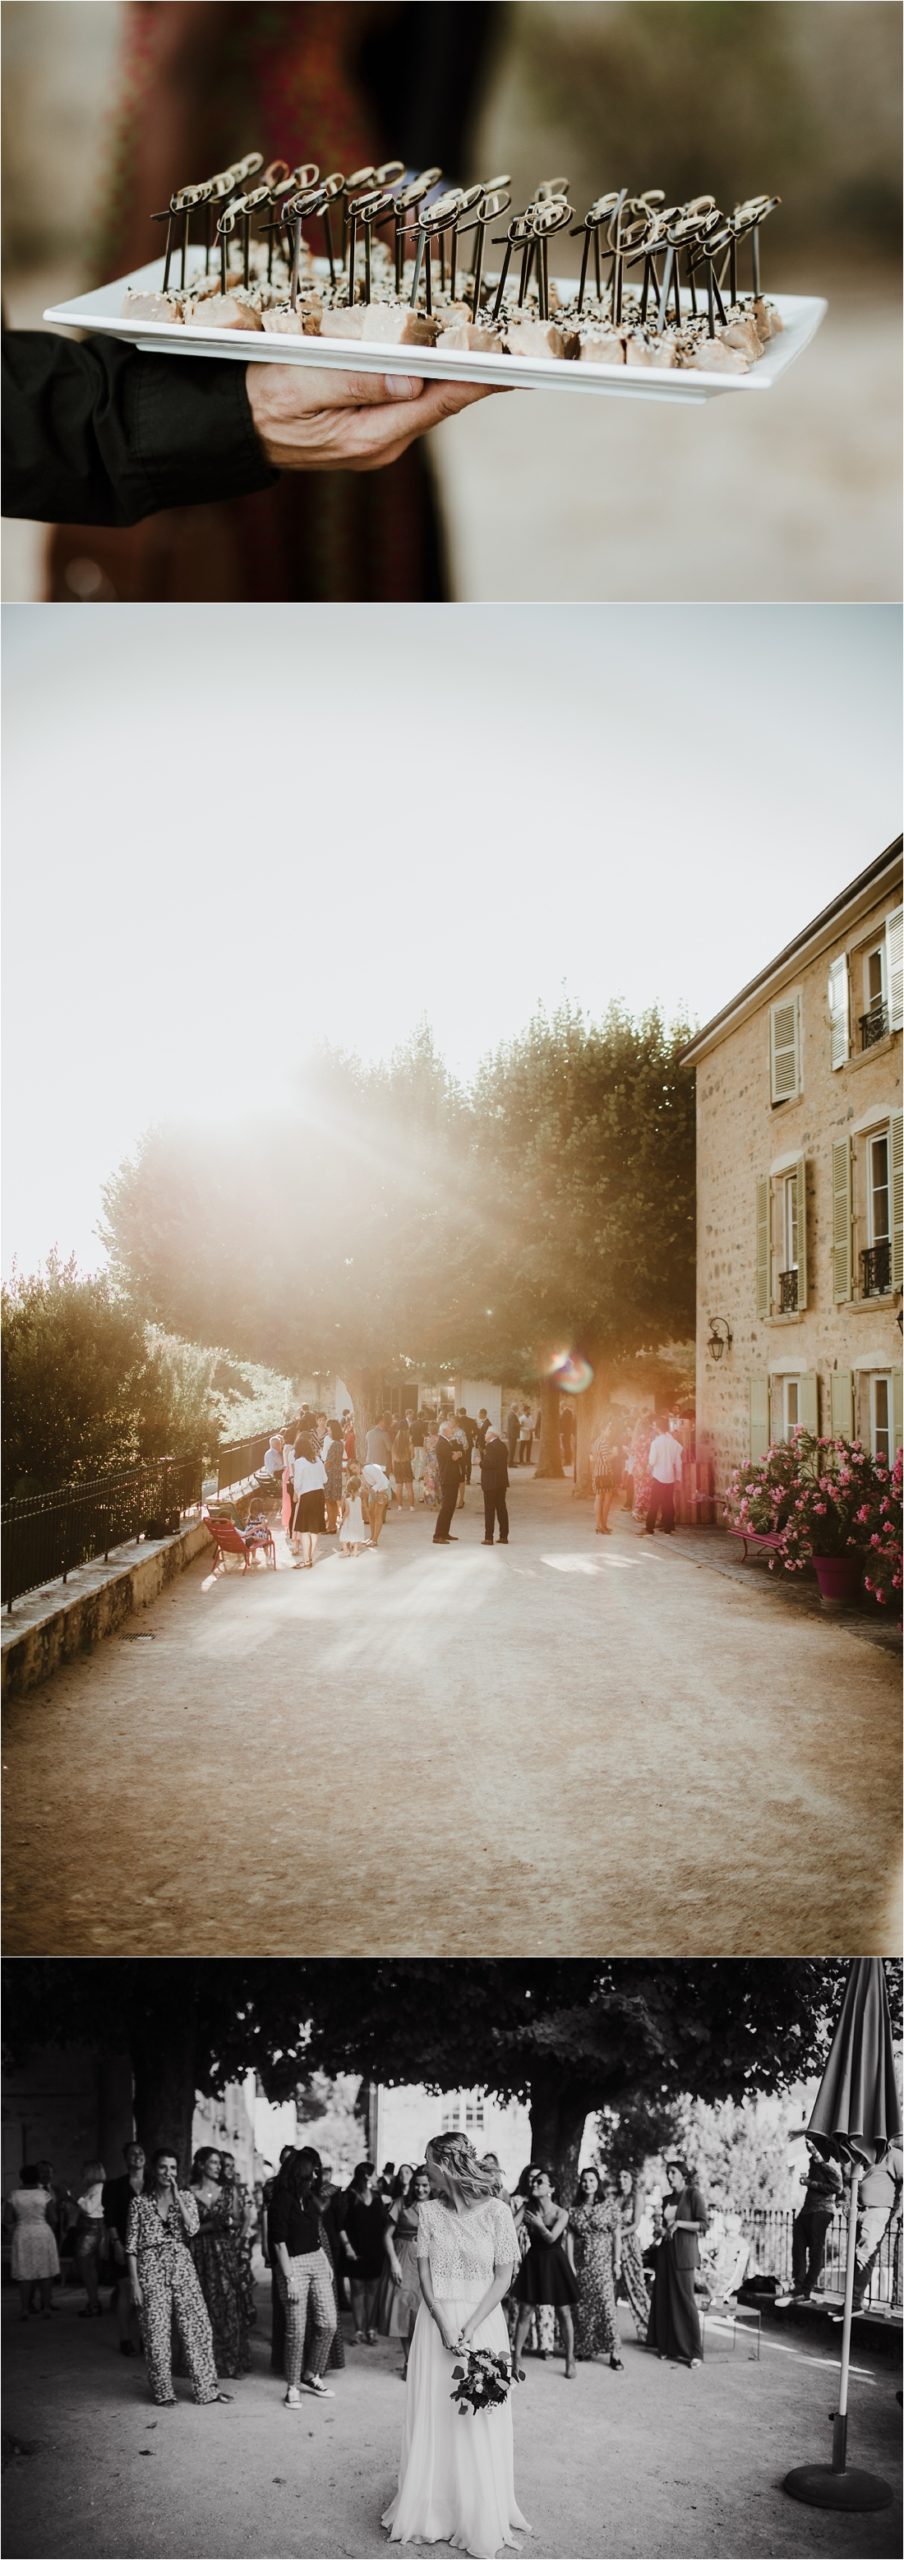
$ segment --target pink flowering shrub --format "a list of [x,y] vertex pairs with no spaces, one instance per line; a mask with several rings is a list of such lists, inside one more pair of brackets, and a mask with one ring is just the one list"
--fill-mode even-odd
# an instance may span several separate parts
[[800,1425],[787,1441],[774,1444],[760,1461],[750,1461],[734,1470],[725,1495],[725,1518],[737,1529],[779,1534],[780,1543],[769,1563],[791,1571],[800,1571],[814,1557],[838,1557],[853,1550],[865,1556],[865,1589],[886,1602],[901,1586],[901,1457],[892,1472],[884,1462],[873,1458],[860,1442],[818,1437]]
[[866,1548],[864,1588],[880,1605],[901,1608],[902,1576],[902,1453],[899,1452],[891,1470],[877,1466],[876,1490],[872,1504],[864,1506],[865,1516],[859,1526]]

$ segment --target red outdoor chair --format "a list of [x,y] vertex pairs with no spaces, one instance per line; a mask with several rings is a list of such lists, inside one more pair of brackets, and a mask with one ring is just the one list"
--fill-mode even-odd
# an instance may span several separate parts
[[253,1522],[244,1532],[232,1521],[214,1516],[205,1508],[202,1515],[214,1541],[217,1552],[215,1570],[219,1570],[221,1560],[230,1554],[239,1555],[243,1558],[243,1570],[247,1571],[250,1560],[257,1551],[264,1551],[268,1565],[275,1570],[277,1565],[276,1545],[270,1527],[265,1522]]

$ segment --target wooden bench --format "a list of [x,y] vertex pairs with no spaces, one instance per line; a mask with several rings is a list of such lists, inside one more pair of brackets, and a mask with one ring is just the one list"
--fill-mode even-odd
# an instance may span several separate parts
[[747,1560],[748,1548],[754,1551],[775,1552],[780,1548],[783,1533],[778,1530],[764,1533],[742,1528],[739,1524],[726,1522],[724,1525],[728,1534],[743,1541],[744,1552],[743,1561]]

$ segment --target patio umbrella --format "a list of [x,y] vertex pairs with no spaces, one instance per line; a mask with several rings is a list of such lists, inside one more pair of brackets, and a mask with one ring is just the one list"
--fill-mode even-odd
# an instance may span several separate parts
[[884,1969],[881,1959],[857,1959],[852,1962],[828,2060],[806,2134],[807,2140],[848,2174],[847,2241],[839,2400],[833,2428],[832,2465],[808,2464],[791,2471],[782,2482],[786,2491],[804,2503],[856,2512],[882,2508],[893,2503],[889,2485],[865,2471],[847,2467],[847,2408],[853,2295],[861,2178],[901,2137],[901,2113],[894,2074],[891,2021]]

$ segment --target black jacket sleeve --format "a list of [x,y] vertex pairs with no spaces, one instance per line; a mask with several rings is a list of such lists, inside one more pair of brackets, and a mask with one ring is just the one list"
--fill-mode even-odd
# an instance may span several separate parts
[[49,333],[8,331],[3,338],[3,513],[49,522],[126,526],[165,508],[218,501],[262,489],[276,480],[255,435],[241,362],[146,355],[119,341],[96,337],[73,343]]

